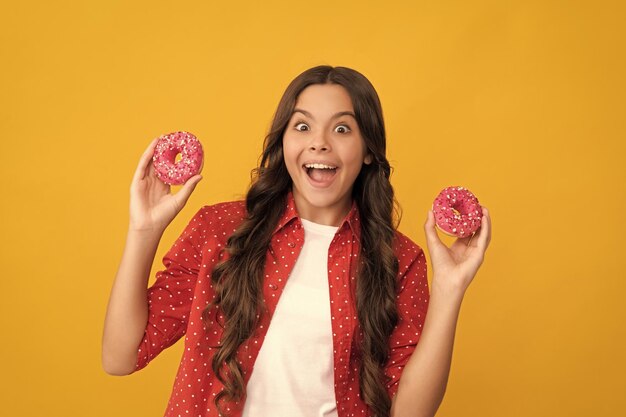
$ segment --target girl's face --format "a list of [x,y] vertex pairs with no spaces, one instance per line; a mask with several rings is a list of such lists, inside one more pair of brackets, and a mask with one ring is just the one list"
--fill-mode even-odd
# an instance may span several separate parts
[[343,86],[335,84],[315,84],[307,87],[298,96],[294,111],[283,136],[283,150],[286,166],[293,183],[293,193],[297,209],[302,218],[321,224],[339,226],[351,208],[352,202],[351,195],[353,184],[361,169],[363,163],[371,164],[371,156],[368,152],[356,121],[350,96]]

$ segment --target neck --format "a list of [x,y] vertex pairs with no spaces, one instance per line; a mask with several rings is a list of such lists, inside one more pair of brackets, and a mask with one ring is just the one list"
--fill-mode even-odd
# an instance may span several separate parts
[[325,206],[316,206],[307,201],[301,196],[294,192],[294,200],[298,214],[302,218],[312,222],[324,225],[339,227],[343,222],[350,211],[352,206],[352,202],[351,198],[343,200],[331,205]]

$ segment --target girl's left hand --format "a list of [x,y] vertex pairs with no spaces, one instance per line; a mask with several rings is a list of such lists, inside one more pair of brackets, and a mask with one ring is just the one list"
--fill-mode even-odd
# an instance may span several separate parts
[[464,293],[476,274],[484,259],[486,251],[491,239],[491,221],[487,207],[482,207],[482,219],[481,226],[474,236],[459,238],[448,248],[440,239],[435,227],[435,221],[433,211],[429,210],[427,219],[424,226],[427,244],[430,255],[433,272],[433,286],[443,290]]

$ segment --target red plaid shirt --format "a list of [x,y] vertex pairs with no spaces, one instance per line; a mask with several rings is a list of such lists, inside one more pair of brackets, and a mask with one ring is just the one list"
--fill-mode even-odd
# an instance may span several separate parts
[[[214,266],[227,255],[222,251],[229,236],[241,222],[245,214],[245,201],[236,201],[202,207],[193,217],[181,235],[162,259],[166,269],[156,272],[156,282],[148,289],[149,317],[144,337],[139,347],[135,371],[140,370],[162,351],[185,335],[185,347],[165,416],[218,417],[213,397],[222,389],[222,385],[212,372],[211,361],[223,329],[211,322],[205,331],[201,318],[202,311],[215,296],[209,277]],[[355,308],[356,268],[359,251],[360,225],[358,207],[353,203],[352,208],[339,228],[329,248],[328,259],[328,278],[330,294],[334,360],[334,386],[338,417],[370,415],[370,411],[360,396],[358,372],[360,361],[356,348],[358,337],[362,336]],[[397,301],[400,319],[389,340],[390,354],[384,371],[391,379],[387,386],[390,396],[395,395],[401,374],[420,337],[428,306],[429,296],[425,255],[421,248],[397,231],[394,248],[399,261],[399,290]],[[286,209],[274,232],[265,262],[265,279],[263,293],[269,312],[273,314],[282,292],[303,245],[304,231],[291,192]],[[271,319],[265,314],[252,337],[241,346],[238,355],[247,384]],[[233,417],[240,417],[244,404],[237,401],[227,408]]]

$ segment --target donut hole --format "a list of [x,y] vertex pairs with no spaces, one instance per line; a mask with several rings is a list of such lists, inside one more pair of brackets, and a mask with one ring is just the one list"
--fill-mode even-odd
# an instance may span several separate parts
[[459,216],[461,216],[461,212],[456,209],[453,207],[451,207],[451,209],[454,214],[454,215]]
[[177,153],[174,159],[174,163],[178,163],[182,158],[182,154],[181,153]]

